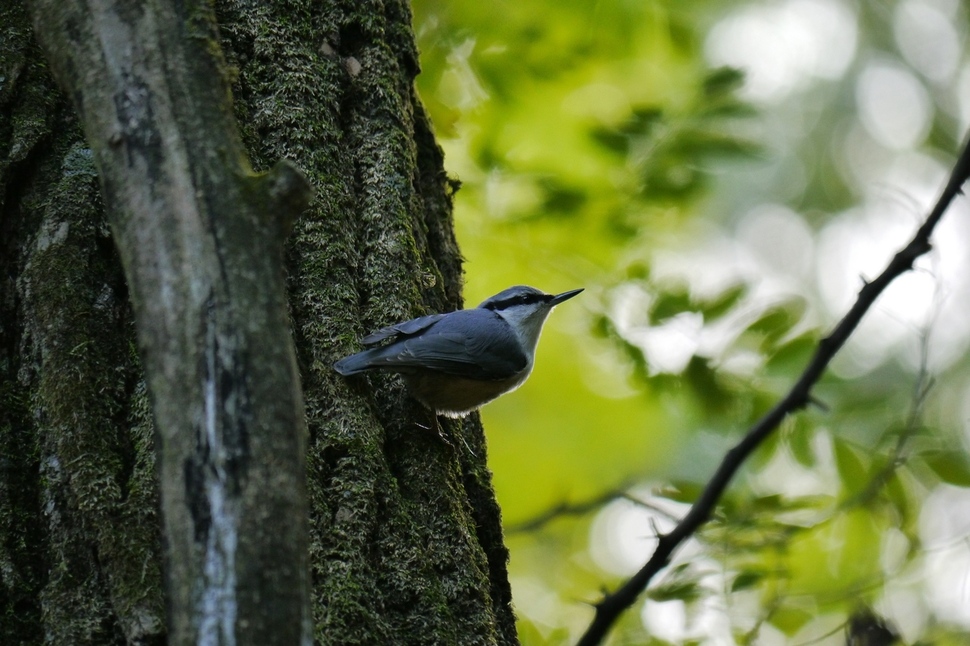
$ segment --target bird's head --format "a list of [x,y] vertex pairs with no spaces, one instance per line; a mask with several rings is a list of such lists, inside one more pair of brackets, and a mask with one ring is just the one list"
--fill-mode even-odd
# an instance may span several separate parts
[[521,285],[510,287],[487,299],[477,306],[481,309],[491,310],[503,318],[514,330],[527,352],[531,355],[535,348],[543,325],[548,315],[555,306],[583,292],[582,288],[556,294],[548,294],[529,286]]

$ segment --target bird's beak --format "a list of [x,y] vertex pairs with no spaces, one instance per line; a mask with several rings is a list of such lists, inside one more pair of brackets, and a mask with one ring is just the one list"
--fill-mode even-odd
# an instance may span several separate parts
[[564,292],[554,296],[549,302],[550,307],[555,306],[577,295],[585,289],[581,288]]

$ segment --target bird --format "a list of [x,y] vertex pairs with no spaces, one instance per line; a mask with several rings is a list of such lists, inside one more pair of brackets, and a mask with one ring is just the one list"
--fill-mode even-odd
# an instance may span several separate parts
[[435,414],[455,418],[462,417],[523,384],[533,369],[537,345],[544,322],[553,308],[584,291],[580,288],[557,294],[547,294],[531,286],[517,285],[506,289],[486,299],[475,308],[424,316],[385,327],[363,338],[361,342],[364,346],[376,346],[338,360],[333,366],[340,375],[348,376],[375,370],[382,370],[400,374],[413,397]]

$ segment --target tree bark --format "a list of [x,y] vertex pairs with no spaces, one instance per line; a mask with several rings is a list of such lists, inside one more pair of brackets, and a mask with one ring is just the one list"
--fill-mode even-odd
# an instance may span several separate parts
[[[215,506],[211,488],[200,497],[165,490],[166,479],[215,477],[215,485],[260,499],[237,505],[240,544],[250,541],[288,552],[283,536],[297,536],[308,521],[313,636],[318,643],[516,643],[499,514],[485,462],[485,441],[477,416],[447,426],[451,447],[425,428],[433,422],[393,378],[343,380],[329,367],[365,333],[392,321],[460,306],[461,266],[451,224],[451,183],[412,82],[419,68],[406,3],[248,3],[225,0],[214,5],[228,67],[205,68],[204,59],[218,48],[204,6],[187,17],[157,20],[158,47],[139,37],[146,59],[163,54],[178,79],[175,94],[201,92],[210,108],[229,113],[218,80],[228,68],[244,150],[233,148],[231,127],[205,121],[207,133],[180,146],[188,163],[199,214],[229,204],[234,216],[201,216],[155,238],[178,249],[190,271],[204,277],[177,313],[160,306],[159,276],[146,270],[146,288],[130,280],[135,314],[103,220],[91,150],[99,161],[109,210],[124,197],[107,176],[103,157],[122,157],[124,147],[164,145],[122,130],[120,145],[110,128],[82,143],[73,112],[52,88],[19,5],[0,6],[0,111],[0,268],[0,631],[2,643],[160,643],[166,639],[152,421],[157,422],[166,526],[177,526],[198,570],[211,544],[213,557],[227,563],[227,536],[195,535]],[[317,198],[294,226],[285,251],[290,322],[277,316],[273,269],[254,265],[274,257],[301,192],[285,168],[261,181],[246,173],[245,154],[256,168],[267,171],[280,159],[290,159],[316,188]],[[284,350],[291,326],[305,395],[306,438],[282,412],[297,401],[276,387],[292,364]],[[154,358],[139,335],[153,406],[151,415],[132,335],[132,320],[164,325],[169,345]],[[252,592],[289,580],[299,589],[300,573],[280,574],[247,552]],[[305,440],[309,517],[290,504],[303,485],[289,477],[295,446]],[[205,254],[222,243],[257,251],[254,263],[233,260],[218,271]],[[112,222],[119,248],[128,244],[161,224]],[[204,54],[169,59],[179,29]],[[269,608],[250,606],[235,617],[271,625]],[[160,405],[157,389],[169,388],[183,398],[181,407]],[[206,427],[206,402],[224,396],[215,422]],[[54,2],[36,20],[47,29],[63,5]],[[285,429],[254,448],[252,434],[272,427]],[[118,113],[117,100],[93,115],[80,111],[85,121]],[[112,28],[138,24],[137,16],[118,11]],[[188,456],[176,474],[166,442]],[[145,116],[132,101],[126,114],[143,125]],[[216,593],[214,616],[220,621],[229,616]],[[195,103],[174,120],[199,119]],[[185,633],[172,611],[172,642]],[[168,602],[187,598],[173,583]],[[174,360],[173,347],[198,359]],[[144,257],[125,258],[128,274]],[[279,634],[262,643],[295,643]],[[242,511],[271,507],[269,517]],[[253,288],[259,274],[271,289]],[[225,143],[208,149],[210,137]]]
[[147,395],[134,346],[127,290],[104,217],[95,167],[71,109],[59,94],[34,41],[25,7],[21,3],[0,2],[0,245],[0,546],[0,644],[162,643],[164,623],[153,433]]
[[108,218],[124,268],[158,437],[159,478],[164,526],[170,644],[231,644],[310,643],[303,404],[287,317],[282,269],[282,244],[289,224],[308,202],[309,189],[300,173],[283,164],[264,176],[252,175],[235,125],[213,18],[205,2],[174,3],[160,0],[132,5],[116,0],[35,0],[32,5],[35,32],[62,86],[72,98],[99,173]]
[[485,461],[485,440],[477,414],[448,430],[463,437],[446,446],[428,426],[434,424],[396,379],[344,380],[331,369],[332,361],[360,348],[356,340],[380,326],[422,314],[461,307],[461,257],[453,234],[451,196],[456,187],[444,173],[442,155],[412,83],[419,69],[407,2],[271,3],[220,2],[216,7],[228,60],[240,71],[234,91],[236,112],[256,168],[265,168],[276,159],[293,159],[318,190],[310,216],[297,220],[288,253],[290,299],[309,419],[308,484],[311,508],[311,552],[316,638],[323,643],[422,643],[517,644],[499,512]]

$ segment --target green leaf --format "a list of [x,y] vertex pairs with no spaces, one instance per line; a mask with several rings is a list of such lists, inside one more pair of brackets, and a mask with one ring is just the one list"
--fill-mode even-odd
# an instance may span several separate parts
[[930,469],[945,483],[963,487],[970,487],[970,462],[964,453],[956,451],[940,451],[927,454],[923,454],[922,458]]
[[583,208],[587,201],[587,195],[584,191],[547,178],[539,181],[539,186],[544,190],[544,196],[542,213],[547,216],[554,215],[574,215]]
[[655,106],[640,106],[634,108],[632,116],[625,126],[623,130],[629,134],[637,134],[641,135],[650,132],[663,123],[664,119],[664,114],[663,110]]
[[752,508],[758,512],[775,512],[785,507],[785,498],[780,494],[771,494],[773,495],[762,496],[757,498],[752,501]]
[[746,570],[738,574],[733,581],[731,587],[731,592],[735,592],[752,588],[758,585],[765,577],[764,571],[758,570]]
[[667,154],[663,159],[645,165],[641,176],[642,184],[641,197],[652,200],[679,200],[688,198],[702,187],[705,177],[693,163],[684,158],[678,158]]
[[677,289],[659,294],[657,299],[651,308],[650,316],[651,322],[655,324],[660,323],[676,315],[693,310],[689,293],[683,289],[678,287]]
[[625,269],[626,277],[630,280],[646,281],[650,275],[650,266],[645,260],[638,260],[630,263]]
[[594,142],[595,142],[610,152],[624,156],[629,153],[631,138],[630,134],[614,128],[595,128],[590,131],[590,135]]
[[860,492],[868,483],[869,477],[868,464],[862,457],[860,452],[843,440],[838,439],[834,441],[836,464],[843,487],[848,495],[853,495]]
[[686,131],[676,142],[676,149],[679,153],[695,158],[699,156],[707,158],[715,157],[724,158],[738,157],[745,158],[755,158],[762,152],[762,147],[755,142],[728,133],[713,129],[698,128]]
[[675,482],[658,489],[655,493],[657,496],[678,502],[682,502],[692,504],[700,494],[702,490],[702,485],[696,483],[686,482]]
[[690,601],[698,599],[702,593],[697,576],[691,568],[691,563],[683,563],[670,570],[664,580],[657,585],[649,588],[646,593],[649,599],[660,602],[673,600]]
[[810,612],[804,609],[786,605],[782,605],[774,610],[770,618],[770,623],[785,634],[791,636],[801,629],[805,624],[816,616],[818,612]]
[[713,70],[703,79],[703,92],[708,99],[717,98],[726,94],[730,94],[740,89],[744,82],[745,75],[743,70],[731,67],[722,67]]
[[728,392],[723,386],[716,371],[711,368],[708,359],[694,355],[689,362],[683,375],[698,397],[698,402],[703,408],[707,414],[723,415],[729,408],[737,403],[732,393]]
[[785,433],[785,437],[789,453],[799,464],[808,468],[813,468],[817,463],[815,452],[812,446],[812,440],[813,434],[811,430],[801,417],[792,417],[790,432]]
[[767,373],[789,376],[803,370],[818,347],[818,342],[815,332],[810,332],[790,340],[775,349],[765,366]]
[[767,308],[756,321],[749,326],[748,332],[758,333],[764,336],[763,346],[766,350],[772,348],[776,342],[780,338],[799,322],[804,314],[806,307],[805,301],[799,298],[790,300]]
[[702,304],[700,310],[704,315],[706,320],[714,320],[722,316],[732,309],[749,291],[749,286],[745,284],[737,284],[723,291],[718,297],[706,303]]
[[701,595],[700,587],[696,581],[675,581],[667,583],[663,583],[647,590],[647,597],[652,600],[660,602],[673,600],[692,601],[698,599]]

